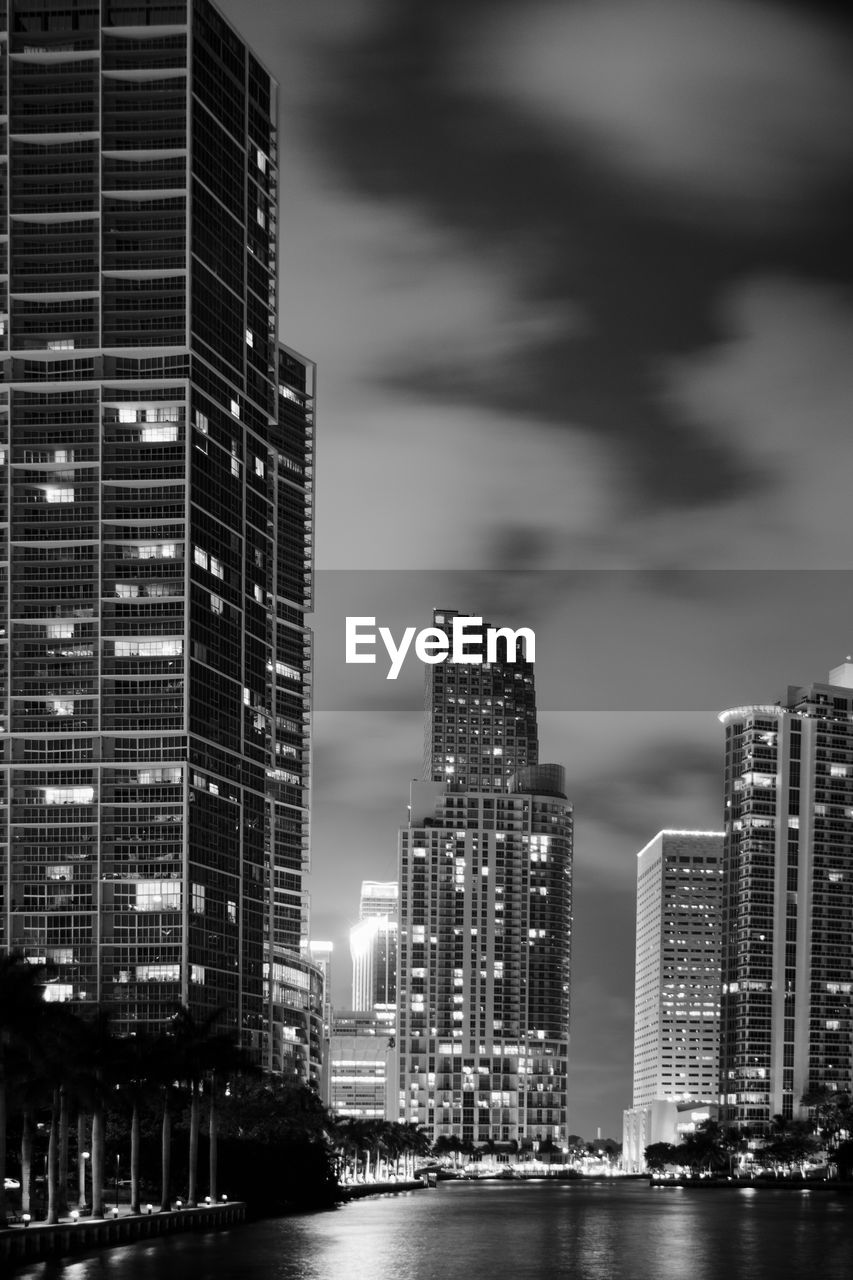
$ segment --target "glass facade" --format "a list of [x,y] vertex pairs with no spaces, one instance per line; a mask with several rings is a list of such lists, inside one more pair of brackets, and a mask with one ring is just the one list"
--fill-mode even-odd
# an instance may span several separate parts
[[567,1139],[567,1073],[570,1005],[573,821],[561,768],[525,769],[522,786],[502,795],[424,784],[413,785],[411,824],[400,833],[400,959],[399,963],[400,1117],[425,1126],[434,1138],[451,1135],[477,1143],[551,1139],[559,1144]]
[[784,703],[734,708],[721,716],[726,732],[726,835],[723,860],[721,1098],[727,1120],[762,1127],[778,1114],[790,1119],[807,1115],[803,1098],[815,1093],[853,1092],[853,702],[853,666],[846,664],[830,673],[829,683],[790,688]]
[[110,1003],[120,1030],[161,1021],[182,1000],[200,1017],[215,1010],[268,1065],[282,1065],[271,1027],[282,1007],[273,967],[298,950],[307,932],[302,878],[307,863],[311,649],[304,613],[311,603],[314,365],[277,344],[277,85],[208,0],[186,4],[120,0],[11,0],[5,10],[0,168],[5,186],[0,287],[2,561],[3,869],[0,945],[20,948],[45,963],[51,999]]

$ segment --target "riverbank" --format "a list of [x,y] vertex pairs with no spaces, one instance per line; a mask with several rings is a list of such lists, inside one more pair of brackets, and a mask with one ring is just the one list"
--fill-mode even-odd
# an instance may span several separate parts
[[346,1203],[351,1200],[380,1195],[391,1195],[400,1193],[425,1189],[426,1183],[419,1179],[413,1181],[381,1182],[341,1186],[341,1202]]
[[766,1178],[734,1178],[726,1177],[668,1178],[664,1179],[649,1177],[650,1188],[663,1190],[672,1189],[723,1189],[732,1190],[808,1192],[829,1193],[848,1196],[853,1195],[853,1183],[834,1179]]
[[154,1237],[184,1232],[209,1231],[243,1224],[246,1219],[246,1204],[237,1201],[198,1208],[136,1214],[125,1213],[105,1219],[80,1218],[76,1221],[66,1220],[54,1225],[39,1223],[13,1226],[0,1232],[0,1261],[17,1263],[26,1260],[35,1260],[136,1242]]

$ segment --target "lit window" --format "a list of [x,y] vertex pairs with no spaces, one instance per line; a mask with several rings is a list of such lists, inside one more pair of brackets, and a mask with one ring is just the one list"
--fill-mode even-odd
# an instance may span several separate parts
[[197,964],[190,964],[190,981],[197,984],[203,985],[205,982],[205,967]]
[[264,604],[264,595],[262,587],[258,584],[254,584],[253,589],[253,593],[255,601],[260,604]]
[[116,657],[123,657],[140,656],[145,657],[180,656],[183,651],[183,638],[143,639],[134,638],[114,641],[114,652]]
[[258,168],[262,173],[266,173],[267,163],[267,158],[264,152],[259,147],[256,151],[256,163]]
[[75,787],[43,787],[44,804],[79,804],[84,805],[93,803],[94,797],[94,786],[79,786]]
[[203,914],[205,909],[205,886],[196,884],[192,884],[192,911],[197,914]]
[[181,883],[177,881],[163,881],[154,880],[136,882],[136,890],[135,905],[137,911],[162,911],[179,910],[181,905]]
[[63,622],[58,623],[49,623],[45,625],[45,635],[49,638],[72,638],[75,633],[75,628],[73,623]]
[[46,502],[51,503],[70,503],[75,501],[75,490],[71,488],[48,485],[42,487]]
[[239,459],[232,455],[231,460],[231,472],[234,477],[239,478],[240,474],[240,464]]
[[75,340],[70,338],[56,340],[46,342],[46,349],[50,351],[75,350]]
[[54,700],[47,703],[47,709],[57,716],[63,716],[74,715],[75,709],[75,702],[72,700]]
[[180,967],[178,963],[150,963],[136,966],[135,973],[136,980],[141,982],[146,981],[157,982],[180,981]]
[[209,565],[208,553],[203,549],[195,545],[193,555],[194,563],[202,568],[207,569]]
[[208,421],[208,417],[196,408],[194,415],[194,423],[197,429],[203,434],[207,435],[209,426]]
[[141,442],[148,443],[174,442],[178,440],[178,425],[173,423],[154,426],[144,426],[141,430],[139,437]]
[[210,570],[213,575],[220,579],[224,579],[224,568],[220,560],[211,555],[210,560]]
[[237,401],[232,399],[230,402],[230,411],[233,416],[238,419],[240,418],[240,406]]
[[254,337],[253,332],[248,327],[245,332],[245,337],[246,343],[250,348],[254,348]]
[[265,465],[262,459],[255,457],[254,462],[255,474],[262,478],[265,476]]
[[237,906],[236,901],[228,900],[226,903],[226,917],[229,924],[237,924]]
[[60,1003],[70,1001],[73,996],[73,984],[54,982],[49,982],[45,985],[43,998],[46,1003]]
[[210,607],[213,612],[218,615],[222,615],[224,611],[224,602],[223,598],[211,592],[210,597]]
[[119,598],[136,598],[139,594],[139,588],[137,584],[133,583],[123,583],[116,583],[114,589],[115,596]]

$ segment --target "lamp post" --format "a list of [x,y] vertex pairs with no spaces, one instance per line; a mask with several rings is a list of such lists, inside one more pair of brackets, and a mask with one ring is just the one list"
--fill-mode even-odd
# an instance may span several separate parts
[[78,1177],[79,1185],[78,1208],[82,1210],[85,1206],[86,1202],[86,1164],[90,1157],[90,1153],[87,1149],[80,1153],[78,1164]]
[[116,1212],[118,1212],[119,1198],[119,1181],[120,1159],[120,1155],[116,1153],[115,1162],[115,1200]]

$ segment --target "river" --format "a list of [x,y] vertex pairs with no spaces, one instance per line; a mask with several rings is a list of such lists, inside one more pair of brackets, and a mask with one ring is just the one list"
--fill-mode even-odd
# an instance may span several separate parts
[[441,1184],[437,1189],[362,1200],[329,1212],[264,1221],[228,1231],[170,1237],[69,1259],[30,1264],[14,1272],[18,1280],[493,1280],[498,1277],[510,1280],[717,1280],[849,1280],[853,1255],[853,1197],[833,1193],[738,1189],[652,1189],[644,1182],[614,1180],[563,1184]]

